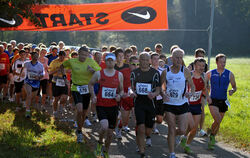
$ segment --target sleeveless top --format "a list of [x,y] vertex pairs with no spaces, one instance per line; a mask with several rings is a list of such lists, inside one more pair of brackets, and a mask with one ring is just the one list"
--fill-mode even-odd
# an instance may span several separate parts
[[110,107],[117,106],[117,103],[115,99],[118,90],[119,84],[119,72],[115,70],[115,74],[114,75],[110,77],[105,75],[104,70],[101,70],[100,73],[100,80],[97,82],[100,84],[100,88],[97,95],[97,101],[96,106]]
[[187,102],[188,102],[188,100],[184,95],[186,91],[186,79],[184,75],[184,66],[181,66],[181,68],[179,72],[177,73],[176,74],[171,72],[170,68],[167,68],[166,75],[166,92],[169,98],[169,101],[163,103],[166,104],[176,106],[180,106]]
[[217,71],[217,69],[215,69],[211,71],[211,77],[210,81],[211,85],[211,94],[210,94],[212,99],[226,100],[227,98],[227,91],[230,81],[230,71],[227,69],[225,69],[223,73],[220,75]]
[[202,77],[198,78],[192,77],[193,82],[195,86],[195,95],[190,98],[189,99],[189,103],[190,105],[195,104],[199,104],[201,103],[202,91],[203,90],[205,86],[204,79]]

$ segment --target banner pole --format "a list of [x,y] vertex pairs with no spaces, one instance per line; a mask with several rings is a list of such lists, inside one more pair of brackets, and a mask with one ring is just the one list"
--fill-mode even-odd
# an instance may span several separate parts
[[210,61],[211,57],[212,43],[213,26],[214,16],[214,9],[215,5],[214,0],[211,0],[211,12],[210,21],[209,34],[208,49],[208,71],[210,68]]

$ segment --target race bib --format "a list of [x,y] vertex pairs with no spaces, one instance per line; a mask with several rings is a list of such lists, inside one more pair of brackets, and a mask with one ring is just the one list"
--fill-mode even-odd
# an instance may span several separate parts
[[136,90],[137,94],[142,95],[148,95],[149,92],[151,92],[151,84],[143,83],[136,83]]
[[81,95],[86,94],[90,93],[89,92],[88,85],[84,85],[80,86],[77,86],[77,90]]
[[180,90],[176,89],[167,89],[167,93],[170,98],[175,99],[179,99],[181,96],[180,92],[181,94]]
[[229,107],[231,107],[230,102],[227,100],[229,99],[225,100],[226,105]]
[[65,80],[63,79],[57,79],[56,82],[56,86],[63,87],[65,87]]
[[190,99],[191,102],[194,102],[199,100],[202,93],[202,91],[199,91],[195,92],[195,93]]
[[37,74],[33,72],[28,72],[28,79],[32,80],[36,80]]
[[115,98],[116,96],[116,88],[111,88],[103,87],[102,90],[102,98],[111,99]]
[[0,70],[4,70],[5,68],[5,64],[0,64]]

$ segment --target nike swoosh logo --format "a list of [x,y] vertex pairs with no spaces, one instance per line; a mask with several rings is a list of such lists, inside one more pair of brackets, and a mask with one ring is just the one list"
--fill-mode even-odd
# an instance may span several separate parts
[[150,19],[150,15],[148,11],[147,11],[146,15],[138,13],[129,12],[127,13],[141,18],[142,18],[146,20]]
[[13,17],[12,20],[8,20],[1,18],[0,17],[0,21],[4,22],[10,25],[15,25],[16,23],[16,22]]

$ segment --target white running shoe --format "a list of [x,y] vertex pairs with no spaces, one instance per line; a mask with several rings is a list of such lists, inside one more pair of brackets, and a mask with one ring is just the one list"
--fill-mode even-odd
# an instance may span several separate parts
[[85,119],[85,125],[88,127],[92,125],[90,121],[88,120],[90,119]]
[[153,134],[159,134],[159,130],[156,128],[153,129]]
[[116,138],[118,139],[122,139],[122,133],[121,135],[122,130],[118,128],[115,128]]
[[124,126],[126,127],[123,127],[123,130],[128,133],[129,131],[130,133],[130,128],[128,126]]
[[146,138],[146,146],[151,147],[152,145],[152,143],[151,138]]
[[181,143],[181,136],[179,135],[178,134],[175,138],[175,145],[176,147],[180,145],[179,144]]
[[15,101],[14,97],[10,98],[9,99],[10,102],[14,102]]
[[207,136],[207,133],[202,129],[198,132],[198,136],[201,137]]

